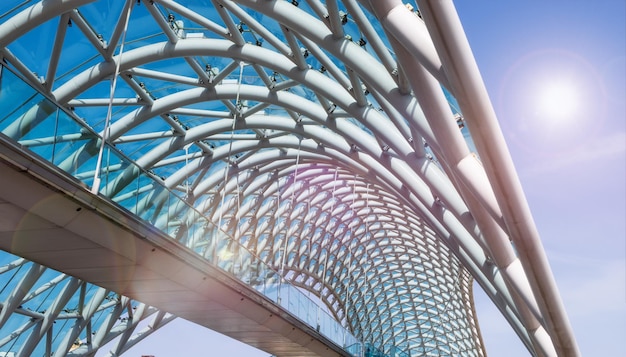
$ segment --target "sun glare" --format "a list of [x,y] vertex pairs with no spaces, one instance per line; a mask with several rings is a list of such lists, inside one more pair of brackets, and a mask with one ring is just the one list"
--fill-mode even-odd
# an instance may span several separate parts
[[536,95],[536,107],[538,118],[551,122],[560,122],[575,118],[579,113],[581,100],[579,92],[576,85],[572,81],[560,80],[559,81],[552,80],[541,85],[539,89],[534,95]]
[[559,50],[546,50],[531,53],[519,59],[507,72],[503,79],[497,102],[501,115],[503,126],[512,142],[530,152],[545,155],[549,153],[556,155],[570,152],[577,147],[582,147],[594,137],[594,133],[601,127],[605,108],[605,90],[597,70],[577,54]]

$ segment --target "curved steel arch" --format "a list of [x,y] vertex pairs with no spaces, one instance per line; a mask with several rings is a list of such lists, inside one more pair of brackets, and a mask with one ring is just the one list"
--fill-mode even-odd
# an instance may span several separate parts
[[[176,317],[159,310],[89,283],[54,271],[25,259],[5,254],[0,269],[0,277],[11,277],[10,284],[4,285],[3,290],[8,289],[12,298],[8,303],[4,301],[0,321],[1,328],[14,327],[14,333],[3,335],[0,344],[1,350],[13,350],[20,355],[29,355],[34,353],[41,344],[41,337],[45,340],[47,334],[57,342],[54,350],[49,346],[45,350],[56,355],[82,355],[118,339],[110,348],[113,353],[120,354],[144,339],[154,329],[158,329],[171,321]],[[43,336],[27,332],[33,328],[38,329]],[[56,324],[53,336],[50,326]],[[53,294],[54,299],[43,298]]]
[[[458,49],[461,60],[451,59],[457,48],[441,45],[457,38],[454,9],[418,0],[425,22],[397,0],[373,1],[340,0],[318,1],[214,0],[211,7],[185,6],[169,0],[138,3],[129,0],[114,9],[118,19],[102,37],[100,24],[89,20],[89,14],[102,6],[98,2],[58,0],[18,6],[0,26],[0,50],[7,64],[33,86],[84,119],[88,133],[67,133],[64,140],[85,140],[58,165],[85,178],[102,142],[103,127],[96,119],[109,102],[101,86],[120,69],[121,96],[110,101],[117,109],[106,141],[128,151],[132,165],[115,161],[105,172],[113,178],[100,192],[118,202],[137,197],[136,215],[152,214],[150,221],[205,258],[234,241],[279,270],[284,278],[320,297],[333,314],[363,341],[375,343],[389,354],[397,345],[415,355],[455,354],[484,355],[471,304],[469,271],[504,314],[529,350],[535,355],[576,354],[576,346],[550,277],[541,249],[534,257],[535,229],[506,158],[485,143],[485,134],[477,129],[477,107],[485,111],[485,100],[467,91],[463,84],[476,84],[465,53]],[[0,127],[6,135],[29,147],[57,142],[57,135],[44,137],[41,131],[56,106],[44,98]],[[17,52],[21,41],[57,17],[59,22],[43,84],[33,73],[38,64]],[[64,47],[70,19],[92,49],[92,58],[68,70],[69,76],[56,74],[70,50]],[[160,207],[170,192],[148,182],[134,191],[128,185],[147,171],[198,209],[190,212],[182,204]],[[463,119],[453,105],[450,93],[455,94],[478,140],[479,156],[489,158],[483,168],[456,122]],[[120,54],[118,43],[125,43],[125,14],[131,16],[129,49]],[[166,42],[151,43],[151,38],[132,35],[143,25]],[[212,231],[187,229],[207,219],[218,227]],[[508,185],[515,191],[511,199],[501,197]],[[502,163],[507,168],[503,176],[493,168]],[[213,72],[212,63],[224,64],[222,72]],[[348,298],[349,284],[360,287]],[[445,310],[451,305],[455,312],[452,320]],[[449,28],[434,19],[446,19]],[[252,85],[240,83],[254,77]],[[316,251],[308,250],[317,239]],[[531,243],[520,242],[528,234]]]

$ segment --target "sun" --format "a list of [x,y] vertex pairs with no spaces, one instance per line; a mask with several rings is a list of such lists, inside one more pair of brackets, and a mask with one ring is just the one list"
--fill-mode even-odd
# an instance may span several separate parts
[[541,154],[568,152],[589,142],[602,124],[601,118],[605,115],[606,93],[599,71],[578,54],[558,49],[547,49],[525,54],[510,67],[502,78],[501,86],[497,96],[497,108],[501,114],[499,116],[508,137],[512,142],[530,152]]
[[563,123],[564,121],[573,120],[580,115],[581,105],[583,98],[581,98],[581,93],[576,82],[570,79],[551,78],[553,79],[544,79],[537,89],[532,95],[535,97],[534,104],[538,119],[545,121],[549,124]]

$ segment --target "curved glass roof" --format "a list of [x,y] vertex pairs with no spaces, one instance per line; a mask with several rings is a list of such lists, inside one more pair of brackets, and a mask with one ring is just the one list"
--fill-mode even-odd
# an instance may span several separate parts
[[[0,3],[0,53],[4,59],[0,123],[2,132],[125,207],[169,233],[183,245],[210,259],[228,248],[235,257],[244,249],[296,286],[321,298],[334,318],[361,340],[389,353],[393,345],[413,355],[483,355],[471,301],[471,275],[490,296],[534,355],[570,349],[559,298],[551,295],[554,288],[542,251],[535,252],[536,232],[506,153],[489,118],[489,105],[471,85],[481,80],[462,76],[472,57],[448,42],[459,37],[454,24],[440,21],[458,18],[452,9],[425,1],[412,2],[351,0],[255,1],[251,0],[127,1],[56,0]],[[165,203],[160,184],[194,210],[189,211],[176,204]],[[72,121],[53,121],[55,112]],[[212,229],[191,229],[202,221]],[[8,78],[20,76],[21,86]]]

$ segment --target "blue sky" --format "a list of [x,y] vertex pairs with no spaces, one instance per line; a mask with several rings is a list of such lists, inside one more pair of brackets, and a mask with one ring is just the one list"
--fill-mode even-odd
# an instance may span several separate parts
[[[455,3],[498,116],[534,216],[582,353],[586,356],[616,356],[623,353],[623,339],[626,333],[626,3],[622,0],[602,0],[591,2],[575,0],[529,1],[475,1],[459,0]],[[152,354],[159,357],[193,355],[267,356],[267,354],[183,322],[174,322],[130,351],[129,356]],[[527,352],[498,313],[482,295],[477,294],[477,310],[489,356],[529,356]]]

